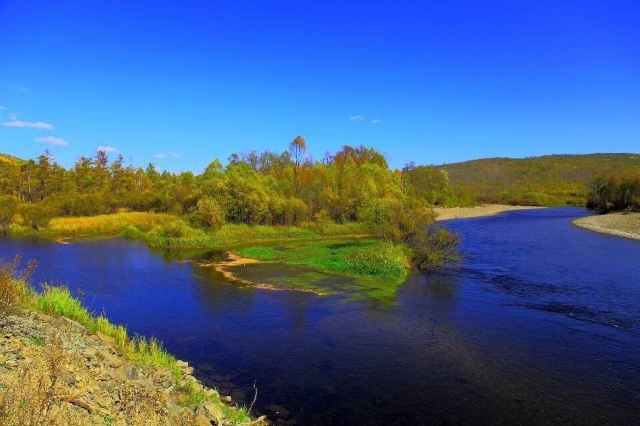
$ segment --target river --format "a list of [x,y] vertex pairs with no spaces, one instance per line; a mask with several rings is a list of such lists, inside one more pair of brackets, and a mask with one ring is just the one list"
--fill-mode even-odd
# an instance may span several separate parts
[[[447,221],[446,226],[459,233],[464,259],[460,267],[437,274],[411,273],[392,298],[320,296],[309,293],[257,289],[230,283],[212,269],[177,260],[174,254],[153,252],[141,244],[112,239],[64,244],[17,239],[0,241],[0,256],[7,260],[17,254],[39,262],[32,280],[67,284],[94,312],[105,312],[112,321],[125,324],[131,332],[160,338],[171,353],[192,363],[200,380],[247,404],[252,400],[254,381],[258,390],[256,411],[286,424],[317,425],[539,424],[640,424],[640,242],[596,233],[572,226],[571,219],[588,213],[577,207],[505,212],[497,216]],[[219,252],[198,256],[217,257]]]

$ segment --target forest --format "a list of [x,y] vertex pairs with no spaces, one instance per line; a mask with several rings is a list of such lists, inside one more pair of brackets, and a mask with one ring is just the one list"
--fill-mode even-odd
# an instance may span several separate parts
[[640,154],[586,154],[584,155],[553,155],[525,158],[489,158],[437,166],[448,173],[451,198],[448,202],[457,204],[494,203],[549,206],[574,205],[584,206],[587,202],[592,184],[599,175],[630,176],[640,176]]
[[[178,244],[174,238],[182,237],[181,244],[190,236],[192,244],[202,246],[204,235],[217,235],[224,224],[266,225],[323,229],[336,225],[361,224],[368,234],[380,240],[411,247],[413,261],[424,268],[435,267],[456,256],[454,249],[456,237],[444,230],[431,225],[434,218],[430,206],[444,204],[449,198],[447,173],[434,167],[409,165],[402,170],[392,170],[383,155],[371,148],[345,146],[340,150],[317,161],[308,158],[306,140],[298,135],[283,152],[232,153],[225,164],[215,159],[201,173],[160,171],[151,163],[144,168],[126,164],[122,154],[111,160],[103,150],[90,157],[82,156],[68,169],[58,164],[48,151],[33,160],[21,160],[7,155],[0,157],[0,230],[6,234],[17,235],[45,230],[62,217],[85,217],[126,212],[150,212],[181,217],[180,224],[165,224],[147,237],[157,245]],[[133,236],[137,232],[129,229],[128,234]]]
[[597,210],[603,213],[611,211],[629,210],[640,211],[640,174],[630,174],[626,175],[612,174],[598,176],[592,181],[587,203],[587,207]]

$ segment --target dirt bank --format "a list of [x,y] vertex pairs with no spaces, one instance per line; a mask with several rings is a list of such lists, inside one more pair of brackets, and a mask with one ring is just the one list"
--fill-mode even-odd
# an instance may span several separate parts
[[640,239],[640,213],[621,212],[623,213],[611,213],[600,215],[589,216],[576,219],[572,222],[577,226],[585,228],[596,232],[605,233],[622,237],[634,239]]

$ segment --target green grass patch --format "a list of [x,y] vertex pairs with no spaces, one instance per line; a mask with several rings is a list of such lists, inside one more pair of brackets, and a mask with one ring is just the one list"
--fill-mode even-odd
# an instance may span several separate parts
[[120,354],[129,359],[145,365],[164,366],[175,366],[176,359],[164,350],[161,343],[155,338],[146,339],[140,336],[129,337],[125,327],[111,323],[103,315],[95,316],[81,305],[80,301],[72,296],[69,290],[65,287],[59,287],[44,285],[42,293],[37,296],[37,310],[47,313],[65,317],[77,322],[92,331],[101,333],[114,339],[116,348]]
[[308,266],[320,271],[358,277],[371,277],[388,280],[394,282],[401,282],[406,276],[409,264],[408,254],[405,246],[379,241],[374,239],[367,238],[347,241],[323,241],[304,243],[289,246],[279,249],[271,247],[255,246],[242,248],[237,251],[243,256],[265,261],[279,261],[287,264]]

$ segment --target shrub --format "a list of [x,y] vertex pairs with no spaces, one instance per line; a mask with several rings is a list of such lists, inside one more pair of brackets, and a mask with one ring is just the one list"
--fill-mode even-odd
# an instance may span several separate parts
[[361,220],[366,224],[373,235],[380,238],[398,243],[403,241],[420,227],[433,222],[434,216],[433,211],[429,209],[424,200],[412,198],[407,198],[403,200],[398,200],[394,198],[374,199],[362,208],[359,213]]
[[39,230],[40,229],[47,226],[52,216],[50,209],[41,203],[39,204],[29,204],[21,206],[21,214],[24,219],[25,223],[35,230]]
[[460,256],[457,250],[459,239],[457,235],[442,227],[433,225],[420,228],[407,239],[407,246],[412,249],[412,259],[418,268],[425,271],[429,271],[437,269],[460,260]]
[[221,207],[212,197],[203,197],[196,204],[194,215],[194,221],[203,228],[216,231],[221,228],[225,221],[225,216],[226,212]]
[[13,218],[17,211],[18,203],[17,199],[12,196],[2,196],[0,199],[0,233],[6,235],[8,231],[9,227],[12,222]]

